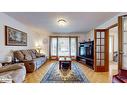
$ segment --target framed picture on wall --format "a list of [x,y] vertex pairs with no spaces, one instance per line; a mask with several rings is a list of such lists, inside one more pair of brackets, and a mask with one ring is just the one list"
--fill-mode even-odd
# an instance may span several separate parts
[[10,46],[27,46],[27,33],[21,31],[10,27],[9,26],[5,26],[5,45]]

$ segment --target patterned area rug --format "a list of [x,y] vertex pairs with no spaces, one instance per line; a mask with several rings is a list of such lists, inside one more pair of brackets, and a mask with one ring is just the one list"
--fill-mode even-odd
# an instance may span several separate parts
[[41,82],[42,83],[89,83],[89,81],[81,70],[77,64],[78,63],[72,63],[71,66],[71,70],[67,69],[65,69],[59,70],[59,63],[57,62],[56,64],[55,62],[44,76]]

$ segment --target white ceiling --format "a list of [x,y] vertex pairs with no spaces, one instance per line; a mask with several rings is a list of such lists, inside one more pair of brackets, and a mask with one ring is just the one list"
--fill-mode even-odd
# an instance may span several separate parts
[[[111,18],[118,14],[118,12],[4,12],[8,15],[19,21],[24,24],[30,27],[33,27],[37,29],[44,30],[51,32],[63,33],[64,32],[87,32],[99,25],[102,24]],[[62,27],[58,26],[57,22],[58,18],[63,18],[67,20],[68,21],[68,25],[66,27]]]

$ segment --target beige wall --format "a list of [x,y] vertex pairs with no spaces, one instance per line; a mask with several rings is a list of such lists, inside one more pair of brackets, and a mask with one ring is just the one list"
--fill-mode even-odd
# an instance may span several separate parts
[[80,33],[53,33],[52,36],[78,36],[78,42],[84,42],[82,41],[87,40],[87,33],[82,33],[78,32]]
[[94,40],[94,29],[93,29],[86,34],[88,36],[85,38],[89,39]]
[[[40,34],[37,30],[36,32],[33,30],[28,29],[28,27],[27,27],[21,23],[12,18],[7,15],[3,13],[0,13],[0,60],[6,60],[6,57],[11,55],[11,52],[9,51],[14,50],[28,49],[35,48],[37,43],[41,43],[42,39],[47,37],[47,34],[45,37],[45,34],[41,35]],[[5,35],[4,26],[6,25],[12,27],[27,33],[28,37],[27,35],[28,39],[28,43],[27,46],[5,46]],[[47,50],[43,51],[46,53],[47,53]],[[47,49],[47,45],[45,48]]]
[[38,29],[32,28],[30,28],[32,32],[33,31],[36,32],[34,31],[38,32],[38,36],[37,34],[36,39],[34,42],[35,46],[35,48],[38,46],[42,47],[41,48],[41,53],[45,54],[48,58],[49,54],[49,36],[53,36],[51,35],[53,34],[47,31],[44,31],[43,29],[43,31]]

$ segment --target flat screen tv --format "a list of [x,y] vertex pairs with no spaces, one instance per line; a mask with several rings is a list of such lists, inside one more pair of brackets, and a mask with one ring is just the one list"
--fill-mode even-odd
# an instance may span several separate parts
[[84,47],[80,47],[80,56],[85,56],[85,48]]
[[86,56],[86,53],[84,45],[80,45],[79,50],[79,56],[84,57]]

